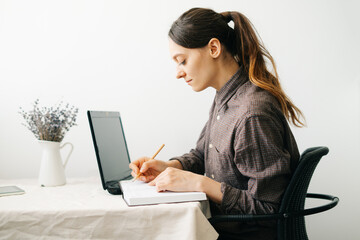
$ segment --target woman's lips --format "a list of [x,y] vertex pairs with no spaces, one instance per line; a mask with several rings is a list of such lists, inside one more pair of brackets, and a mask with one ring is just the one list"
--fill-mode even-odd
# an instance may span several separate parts
[[192,82],[192,79],[188,80],[186,80],[186,83],[189,84]]

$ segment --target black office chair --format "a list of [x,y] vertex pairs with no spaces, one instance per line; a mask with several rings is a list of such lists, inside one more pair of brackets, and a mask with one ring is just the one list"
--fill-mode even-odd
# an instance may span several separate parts
[[[277,219],[277,235],[278,240],[308,240],[306,229],[304,216],[319,213],[331,209],[337,205],[339,201],[338,197],[322,194],[307,193],[308,188],[311,178],[316,167],[321,158],[329,152],[328,147],[313,147],[304,151],[300,158],[299,164],[295,171],[293,176],[283,196],[280,207],[279,212],[274,214],[260,215],[217,215],[209,219],[210,223],[214,225],[220,222],[244,222],[262,220],[272,220]],[[322,206],[306,209],[304,209],[305,199],[307,198],[313,198],[330,200],[330,202]]]

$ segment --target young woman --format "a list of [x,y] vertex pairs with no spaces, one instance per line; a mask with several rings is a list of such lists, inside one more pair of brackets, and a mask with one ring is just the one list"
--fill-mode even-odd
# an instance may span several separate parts
[[[281,88],[273,59],[269,53],[260,42],[249,20],[239,12],[227,12],[217,13],[210,9],[194,8],[182,14],[173,24],[169,32],[169,47],[171,56],[176,63],[176,78],[181,78],[197,92],[212,86],[217,91],[210,111],[209,118],[199,137],[196,148],[181,156],[173,158],[169,161],[151,160],[145,156],[130,164],[133,177],[142,172],[140,179],[156,187],[158,191],[204,191],[210,200],[212,214],[265,214],[277,212],[282,195],[297,165],[299,157],[298,148],[287,121],[299,127],[304,126],[301,121],[302,113],[289,99]],[[243,239],[271,239],[276,237],[276,228],[271,224],[258,223],[254,224],[223,224],[216,227],[218,232],[231,232]],[[267,69],[266,60],[272,67],[273,73]],[[234,29],[228,25],[231,20],[234,24]]]

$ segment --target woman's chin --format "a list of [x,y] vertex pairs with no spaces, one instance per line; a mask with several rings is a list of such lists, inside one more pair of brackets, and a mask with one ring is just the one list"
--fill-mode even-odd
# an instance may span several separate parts
[[207,86],[198,85],[196,84],[192,84],[195,82],[191,82],[191,84],[189,84],[192,88],[192,90],[196,92],[200,92],[207,88]]

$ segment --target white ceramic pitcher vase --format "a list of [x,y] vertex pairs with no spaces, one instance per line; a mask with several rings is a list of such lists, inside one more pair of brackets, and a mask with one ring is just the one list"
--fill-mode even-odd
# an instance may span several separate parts
[[[60,146],[60,142],[45,141],[41,140],[39,142],[42,148],[42,156],[40,169],[39,176],[39,184],[44,187],[57,186],[63,185],[66,183],[65,174],[64,170],[71,154],[73,150],[73,145],[68,142]],[[72,146],[71,147],[70,151],[67,156],[64,163],[61,158],[60,151],[66,145]]]

